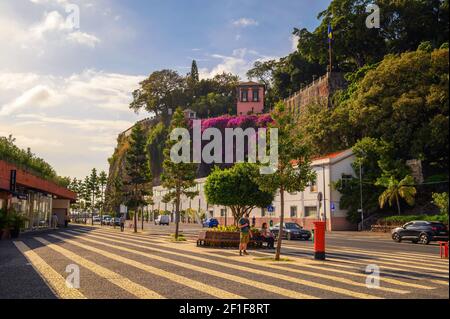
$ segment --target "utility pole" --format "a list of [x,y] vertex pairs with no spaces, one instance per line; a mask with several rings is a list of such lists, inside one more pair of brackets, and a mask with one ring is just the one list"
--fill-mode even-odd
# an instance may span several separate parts
[[360,170],[359,174],[360,182],[360,204],[361,222],[361,231],[363,230],[364,226],[364,221],[363,204],[363,196],[362,179],[362,163],[360,160],[359,166]]

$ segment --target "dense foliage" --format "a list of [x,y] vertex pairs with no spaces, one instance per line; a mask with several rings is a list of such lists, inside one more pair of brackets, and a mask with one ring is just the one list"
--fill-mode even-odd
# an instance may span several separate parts
[[7,137],[0,137],[0,160],[4,160],[13,164],[35,175],[47,180],[54,182],[63,187],[68,187],[71,178],[58,176],[53,167],[41,158],[32,153],[30,147],[27,150],[21,149],[14,144],[15,140],[12,136]]

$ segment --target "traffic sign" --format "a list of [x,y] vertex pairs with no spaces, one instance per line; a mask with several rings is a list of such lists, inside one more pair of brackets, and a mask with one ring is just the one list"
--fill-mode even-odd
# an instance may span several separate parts
[[336,207],[335,209],[335,203],[333,202],[331,202],[331,210],[334,211],[335,211]]
[[267,211],[271,213],[274,212],[274,208],[275,210],[274,206],[270,205],[267,207]]

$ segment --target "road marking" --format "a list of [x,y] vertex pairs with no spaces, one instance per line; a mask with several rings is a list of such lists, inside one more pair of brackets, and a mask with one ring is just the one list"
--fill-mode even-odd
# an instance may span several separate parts
[[[128,242],[125,244],[132,246],[173,255],[190,258],[191,259],[222,266],[227,268],[249,272],[253,274],[258,274],[278,279],[282,279],[291,282],[295,282],[300,284],[341,294],[357,298],[379,299],[380,297],[336,287],[299,279],[298,278],[276,273],[277,274],[257,269],[249,269],[248,267],[231,264],[205,258],[194,256],[186,256],[186,254],[174,252],[147,246],[135,244]],[[300,273],[327,279],[347,284],[366,288],[366,285],[361,283],[346,279],[304,271],[299,270],[298,273]],[[124,250],[134,253],[170,263],[174,262],[173,260],[162,257],[147,254],[123,247]],[[86,234],[83,233],[84,237],[78,237],[80,239],[95,243],[100,244],[98,241],[86,239],[86,237],[105,239],[104,237]],[[190,265],[187,266],[184,262],[180,264],[190,269],[194,269],[198,268],[202,271],[211,274],[212,270]],[[270,268],[274,269],[276,268],[284,271],[288,271],[287,269],[276,265],[270,265]],[[407,291],[395,289],[391,289],[391,292],[402,293],[408,293]],[[230,275],[220,272],[216,272],[218,276],[225,278]],[[122,243],[120,240],[106,239],[113,242]],[[272,286],[269,291],[275,292],[273,286]],[[255,285],[255,281],[251,281],[250,285]],[[200,251],[192,251],[201,255]],[[185,249],[191,251],[188,247],[182,247]],[[239,276],[237,281],[243,281]],[[254,261],[249,263],[255,265]],[[244,263],[248,263],[250,262],[240,261]],[[119,249],[116,245],[114,248]],[[161,247],[164,246],[154,244]]]
[[[272,264],[269,265],[265,264],[259,264],[257,265],[273,269],[279,269],[285,271],[326,279],[343,283],[349,285],[367,288],[366,284],[349,279],[313,272],[297,269],[291,269]],[[397,285],[406,286],[418,289],[434,289],[433,287],[411,284],[392,279],[386,281]],[[157,248],[133,244],[127,241],[127,245],[148,249],[185,257],[182,253],[178,253]],[[197,249],[188,248],[186,246],[182,248],[198,254],[205,255],[215,255],[215,257],[226,258],[231,258],[229,257],[217,256],[217,252],[206,253]],[[321,269],[338,273],[353,275],[353,276],[366,278],[368,275],[343,271],[336,271],[328,269],[322,267]],[[385,287],[380,287],[380,290],[394,293],[403,294],[409,293],[409,291]],[[86,234],[86,236],[103,239],[109,238],[107,240],[114,242],[119,242],[121,241],[109,239],[110,238],[118,238],[111,235],[107,235],[99,236]],[[213,261],[209,259],[193,257],[189,256],[189,258],[211,263],[217,264],[217,261]],[[232,257],[234,261],[255,264],[255,262],[247,262],[236,256],[237,257]],[[302,263],[302,267],[312,268],[316,270],[321,268],[314,265],[306,265]],[[127,240],[139,243],[149,243],[136,239],[129,239]],[[223,264],[227,267],[235,269],[235,265]],[[152,243],[153,245],[157,245],[158,247],[162,247],[161,245]],[[280,278],[275,276],[273,277]]]
[[98,265],[68,250],[50,242],[40,237],[35,237],[34,239],[45,245],[49,248],[59,253],[67,258],[72,260],[77,264],[86,268],[90,271],[107,280],[113,284],[139,298],[144,299],[163,299],[164,297],[153,291],[130,280],[108,269]]
[[56,271],[47,263],[35,252],[24,243],[21,241],[15,241],[13,242],[16,247],[24,256],[33,267],[36,271],[44,280],[49,286],[56,295],[58,297],[62,299],[87,299],[78,289],[70,288],[66,285],[66,279]]
[[[394,265],[395,267],[398,263],[398,261],[405,262],[394,257],[390,258],[383,257],[379,257],[373,256],[377,258],[372,259],[368,257],[355,256],[351,259],[368,260],[372,263],[390,265]],[[417,269],[421,269],[431,271],[443,273],[448,273],[448,270],[446,269],[437,268],[414,265],[410,262],[401,265],[405,267]],[[310,252],[311,251],[305,248],[295,247],[285,247],[284,248],[301,251],[306,251]],[[334,249],[328,253],[336,255],[336,252],[351,253],[353,252],[351,250],[347,251],[343,251],[336,249]],[[337,256],[335,256],[341,258],[343,257]],[[391,262],[396,260],[397,262]],[[358,254],[357,252],[354,253]]]
[[[240,284],[247,284],[247,285],[291,298],[300,299],[317,299],[317,297],[286,289],[272,285],[250,280],[246,278],[217,271],[182,262],[138,251],[115,245],[114,248],[120,250],[130,252],[138,255],[168,263],[192,270],[236,282]],[[81,239],[90,242],[110,247],[110,245],[78,236],[74,236],[66,233],[65,235]],[[92,236],[95,238],[101,238],[103,237],[92,235],[84,235],[87,236]],[[253,273],[255,272],[252,270],[247,268],[244,270]],[[211,260],[200,258],[206,262],[211,262]],[[183,257],[187,257],[186,254],[178,254]],[[109,241],[121,243],[120,241],[111,240]],[[198,259],[192,256],[187,256],[192,259]],[[62,239],[68,242],[71,240]],[[213,264],[218,264],[214,262]]]
[[[91,251],[108,258],[134,267],[147,272],[167,279],[174,282],[211,295],[218,298],[227,299],[241,299],[245,297],[205,284],[192,280],[184,276],[182,276],[163,270],[157,268],[134,260],[111,253],[105,251],[88,245],[85,245],[76,241],[55,235],[49,235],[49,236],[63,241],[84,249]],[[97,244],[102,244],[97,241],[91,241]],[[155,256],[148,255],[154,260]]]
[[[135,239],[136,237],[144,239],[147,244],[149,240],[154,241],[165,244],[169,242],[166,240],[155,239],[148,236],[136,236],[132,234],[115,233],[106,231],[98,231],[97,234],[106,235],[112,235],[110,234],[118,235],[129,240]],[[360,262],[343,260],[335,259],[335,261],[332,261],[328,258],[326,263],[333,262],[333,266],[355,270],[361,270],[352,266],[347,265],[343,265],[342,262],[353,264],[360,266],[366,266],[368,263]],[[395,275],[399,275],[406,279],[417,280],[423,280],[426,278],[409,275],[402,274],[391,272],[387,270],[387,266],[383,266],[383,273],[388,274]],[[441,285],[448,285],[448,279],[446,282],[444,277],[444,280],[434,279],[426,279],[427,281]],[[296,256],[289,255],[288,254],[289,258],[293,258],[302,262],[302,265],[305,264],[305,258]],[[316,264],[323,265],[323,263],[316,261],[308,260],[311,264],[318,265]],[[395,284],[396,280],[389,278],[383,278],[381,279],[387,281],[392,281],[391,283]],[[390,270],[394,270],[405,271],[405,269],[397,268],[393,267],[389,267]],[[268,255],[273,255],[269,253],[259,252],[257,253]],[[407,283],[410,285],[417,285],[415,284],[411,284]],[[84,233],[83,230],[79,232]],[[201,249],[204,250],[205,248]]]

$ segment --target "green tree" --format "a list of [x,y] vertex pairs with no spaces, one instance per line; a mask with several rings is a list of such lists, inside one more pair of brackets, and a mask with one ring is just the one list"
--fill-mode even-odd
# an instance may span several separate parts
[[[292,192],[303,191],[308,184],[315,179],[315,175],[310,166],[309,151],[296,129],[296,123],[293,116],[285,108],[284,104],[281,102],[276,105],[275,110],[271,113],[275,123],[269,125],[269,128],[274,128],[278,129],[278,152],[279,156],[278,161],[277,171],[272,174],[262,175],[256,178],[256,180],[261,190],[269,192],[279,191],[280,197],[280,227],[279,234],[283,234],[285,198],[285,192]],[[279,236],[277,246],[275,259],[280,261],[280,256],[282,241],[281,236]]]
[[137,233],[137,219],[138,211],[143,205],[147,204],[147,196],[152,196],[152,182],[150,166],[150,161],[149,163],[146,147],[146,136],[141,124],[137,123],[133,128],[131,135],[130,146],[126,154],[125,161],[125,170],[128,178],[126,183],[129,187],[128,199],[127,206],[134,209],[134,232]]
[[108,180],[108,176],[105,171],[101,171],[98,178],[99,191],[100,199],[100,217],[102,221],[103,219],[103,215],[106,203],[105,193],[106,191],[106,187]]
[[121,204],[125,203],[125,192],[123,183],[122,179],[120,175],[117,175],[112,179],[111,183],[111,187],[109,190],[106,194],[106,200],[109,210],[117,212],[119,209]]
[[[174,162],[171,157],[171,150],[174,145],[178,143],[183,143],[190,149],[191,140],[174,141],[169,137],[166,143],[166,147],[164,150],[163,172],[161,176],[162,186],[166,188],[168,192],[164,197],[165,202],[169,202],[173,201],[175,203],[176,215],[175,221],[176,225],[175,236],[175,240],[178,240],[179,230],[181,196],[185,196],[189,198],[194,198],[198,193],[198,191],[193,190],[196,185],[195,181],[197,165],[192,163],[186,163],[182,162],[178,163]],[[188,126],[181,108],[178,107],[172,118],[170,129],[171,133],[175,129],[187,129]]]
[[444,192],[442,193],[433,193],[432,196],[433,200],[433,204],[437,206],[439,209],[441,214],[444,215],[448,215],[449,213],[449,194],[448,192]]
[[404,199],[410,206],[414,205],[416,192],[416,188],[414,186],[414,179],[411,175],[407,175],[400,181],[393,176],[386,176],[379,178],[376,184],[387,189],[380,195],[379,200],[380,207],[382,208],[388,203],[390,207],[395,203],[397,206],[399,216],[401,213],[400,198]]
[[197,64],[196,60],[193,60],[192,63],[190,75],[190,77],[192,80],[192,81],[196,83],[199,82],[199,73]]
[[157,116],[162,115],[163,119],[168,119],[170,111],[175,109],[177,105],[184,105],[186,101],[186,96],[185,92],[186,88],[186,80],[175,71],[171,70],[160,70],[152,73],[147,79],[140,83],[140,88],[133,92],[133,100],[130,105],[130,108],[136,112],[138,112],[142,109],[155,114]]
[[259,169],[258,165],[249,163],[238,163],[231,168],[220,170],[217,166],[207,178],[205,185],[205,195],[209,204],[226,206],[231,208],[235,225],[247,213],[257,207],[266,208],[273,202],[274,196],[274,191],[261,191],[255,180],[259,175]]
[[87,189],[90,199],[91,206],[90,204],[91,216],[91,222],[92,226],[94,224],[93,220],[94,210],[96,208],[98,208],[98,196],[100,195],[99,178],[97,173],[97,169],[93,168],[88,178]]

